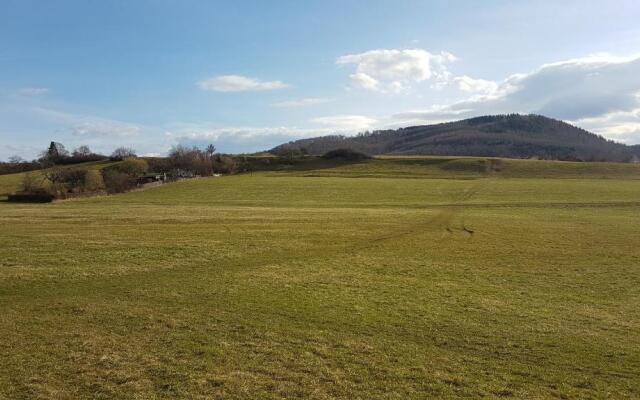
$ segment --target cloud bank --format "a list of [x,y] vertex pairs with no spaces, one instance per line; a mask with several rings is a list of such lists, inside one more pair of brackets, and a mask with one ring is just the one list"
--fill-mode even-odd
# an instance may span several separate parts
[[512,75],[498,83],[470,78],[466,76],[452,79],[464,92],[479,93],[459,102],[447,105],[436,105],[425,109],[394,114],[394,118],[399,119],[429,121],[437,121],[464,118],[478,115],[504,113],[536,113],[568,121],[609,137],[614,136],[621,141],[632,141],[624,135],[637,134],[640,114],[640,57],[617,57],[604,54],[597,54],[591,56],[543,65],[530,73]]

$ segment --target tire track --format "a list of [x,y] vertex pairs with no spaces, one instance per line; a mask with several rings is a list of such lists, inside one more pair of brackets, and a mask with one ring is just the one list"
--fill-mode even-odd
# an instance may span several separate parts
[[466,203],[475,197],[486,184],[487,180],[477,180],[475,184],[462,191],[459,195],[455,196],[452,203],[443,207],[433,215],[423,221],[415,223],[408,228],[400,229],[385,235],[380,236],[369,239],[364,243],[352,247],[353,250],[366,250],[377,246],[386,241],[398,239],[423,232],[427,230],[440,229],[444,232],[449,234],[453,234],[457,231],[462,232],[469,237],[475,233],[475,230],[469,228],[463,222],[460,227],[453,226],[453,222],[456,217],[464,211],[467,205]]

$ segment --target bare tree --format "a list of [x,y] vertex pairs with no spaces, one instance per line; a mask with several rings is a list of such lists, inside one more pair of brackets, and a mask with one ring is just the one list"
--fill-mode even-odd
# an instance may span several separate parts
[[110,158],[115,161],[121,161],[127,158],[132,157],[137,157],[136,152],[134,149],[126,147],[120,147],[116,149],[115,149],[112,154]]
[[88,146],[84,145],[77,147],[73,152],[73,156],[79,158],[85,158],[91,155],[93,153],[92,152]]
[[49,146],[47,150],[43,151],[41,154],[41,160],[47,164],[56,164],[68,157],[69,157],[69,153],[66,149],[62,143],[52,141]]

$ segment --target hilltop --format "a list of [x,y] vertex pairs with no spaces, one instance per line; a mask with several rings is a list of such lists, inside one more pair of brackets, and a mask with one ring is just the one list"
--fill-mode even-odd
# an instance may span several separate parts
[[304,149],[311,154],[320,154],[340,148],[347,148],[371,154],[444,155],[519,158],[534,158],[581,161],[602,161],[625,162],[637,159],[640,155],[640,146],[629,146],[615,142],[565,122],[539,115],[508,114],[484,116],[452,122],[362,133],[352,137],[334,135],[298,140],[275,147],[271,152],[277,153],[290,149]]

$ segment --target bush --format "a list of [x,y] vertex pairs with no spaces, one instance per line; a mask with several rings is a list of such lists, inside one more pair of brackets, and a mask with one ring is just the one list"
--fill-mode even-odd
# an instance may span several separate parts
[[150,171],[158,173],[170,173],[172,169],[170,159],[157,157],[155,158],[151,158],[147,159],[148,166]]
[[102,192],[105,188],[104,182],[100,171],[76,168],[52,168],[44,173],[44,179],[40,179],[34,174],[26,175],[22,183],[22,193],[38,193],[44,190],[60,200],[74,194],[89,193],[97,193]]
[[69,193],[75,193],[82,192],[84,187],[85,179],[87,173],[87,169],[69,168],[53,168],[48,171],[45,174],[46,179],[50,182],[51,189],[57,198],[66,198]]
[[123,161],[109,168],[132,176],[138,176],[143,174],[147,172],[149,168],[148,164],[145,160],[138,158],[129,157]]
[[[174,146],[170,151],[168,159],[172,170],[180,170],[187,171],[195,175],[206,176],[213,174],[214,170],[214,156],[213,152],[203,151],[195,147],[190,148],[182,145]],[[210,150],[215,151],[214,145]]]
[[8,195],[8,201],[15,202],[26,202],[43,203],[50,202],[56,197],[48,189],[43,186],[44,182],[45,182],[43,178],[34,173],[27,173],[22,180],[21,189],[19,193]]
[[70,191],[75,192],[79,192],[83,189],[86,176],[88,170],[82,169],[64,169],[62,175],[63,180],[61,183],[65,184]]
[[371,159],[371,156],[367,155],[367,154],[350,149],[345,148],[343,149],[338,149],[330,151],[324,154],[321,158],[332,160],[357,161],[365,160],[367,159]]
[[215,168],[215,172],[225,174],[233,174],[238,172],[239,168],[239,164],[233,157],[229,156],[220,156],[216,157]]
[[84,191],[92,193],[100,192],[105,190],[105,185],[103,177],[100,171],[96,170],[87,170],[84,180]]
[[8,201],[13,202],[19,202],[40,203],[46,203],[54,201],[54,196],[46,191],[43,191],[38,193],[22,193],[12,194],[8,196]]
[[137,186],[137,180],[139,176],[144,174],[148,169],[148,164],[145,160],[137,158],[130,157],[117,164],[104,169],[102,172],[102,184],[108,193],[122,193],[131,190]]
[[136,187],[136,177],[120,171],[113,169],[105,169],[102,174],[105,190],[106,188],[107,193],[123,193],[128,191]]

